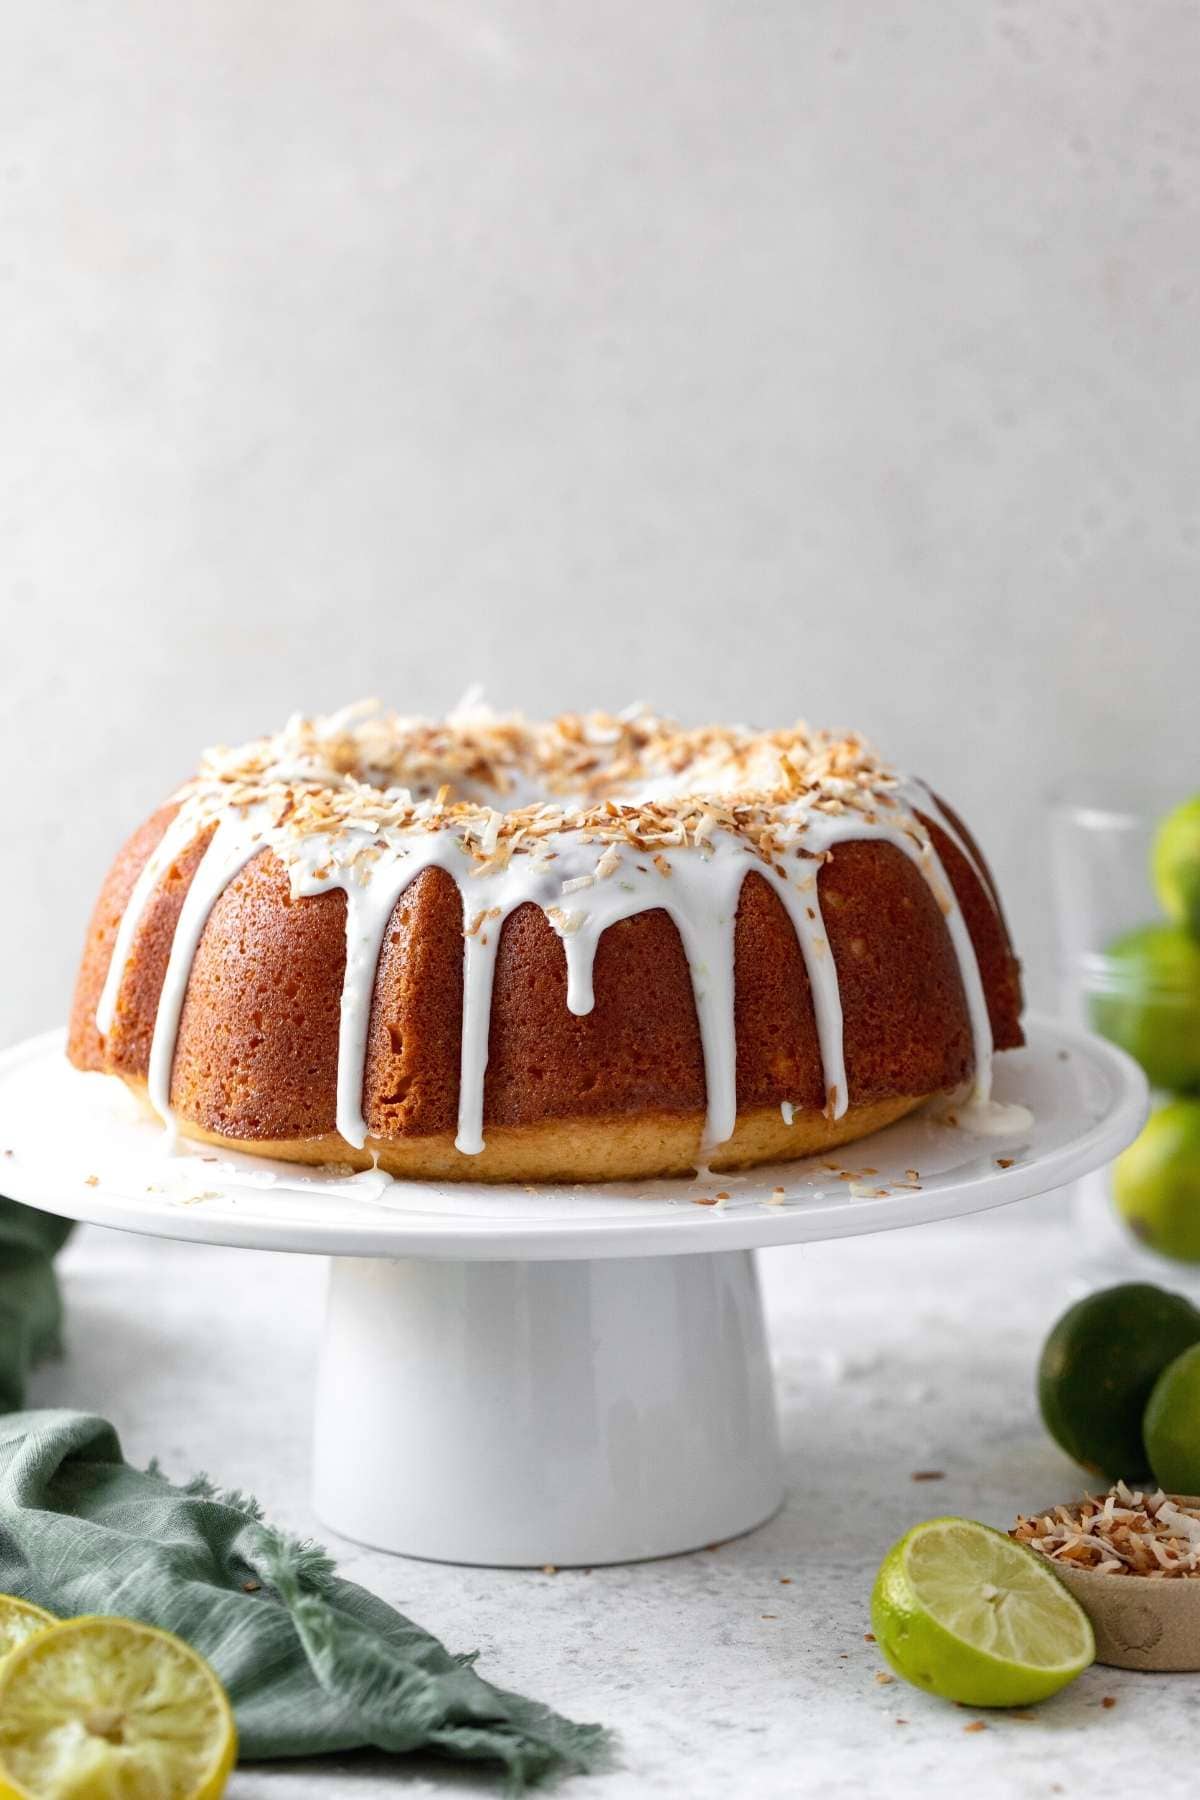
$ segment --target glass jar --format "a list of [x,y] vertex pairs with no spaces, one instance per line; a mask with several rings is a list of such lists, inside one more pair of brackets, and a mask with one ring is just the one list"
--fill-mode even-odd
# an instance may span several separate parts
[[[1061,1006],[1065,1017],[1118,1043],[1144,1067],[1151,1084],[1153,1110],[1182,1093],[1200,1092],[1200,947],[1165,920],[1151,878],[1151,852],[1158,825],[1181,797],[1179,793],[1093,794],[1077,787],[1051,801],[1051,865],[1055,899]],[[1147,1279],[1200,1296],[1200,1265],[1168,1258],[1145,1246],[1127,1226],[1114,1204],[1111,1167],[1080,1180],[1072,1193],[1072,1207],[1083,1251],[1107,1280]]]

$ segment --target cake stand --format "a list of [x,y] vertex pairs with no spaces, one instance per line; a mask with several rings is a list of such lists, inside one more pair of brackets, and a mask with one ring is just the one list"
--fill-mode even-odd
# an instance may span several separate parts
[[1076,1030],[1034,1018],[1026,1048],[997,1059],[996,1098],[1031,1108],[1034,1122],[1006,1135],[976,1136],[933,1107],[829,1156],[732,1175],[598,1187],[396,1182],[377,1172],[315,1171],[183,1143],[176,1152],[119,1083],[69,1068],[58,1032],[33,1039],[0,1056],[0,1190],[23,1202],[76,1220],[201,1243],[322,1254],[332,1259],[316,1396],[314,1504],[324,1523],[353,1540],[422,1557],[499,1566],[595,1564],[666,1555],[725,1539],[768,1519],[783,1497],[772,1379],[753,1250],[942,1220],[1047,1192],[1106,1162],[1134,1137],[1146,1113],[1146,1080],[1122,1051]]

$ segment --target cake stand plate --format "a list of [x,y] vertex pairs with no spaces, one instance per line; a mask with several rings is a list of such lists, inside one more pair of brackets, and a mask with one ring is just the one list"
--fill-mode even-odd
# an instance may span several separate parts
[[61,1032],[32,1039],[0,1056],[0,1189],[22,1202],[81,1221],[210,1244],[324,1254],[333,1258],[317,1388],[313,1480],[316,1511],[337,1532],[380,1548],[444,1560],[506,1566],[600,1564],[673,1553],[736,1535],[767,1519],[783,1500],[772,1379],[752,1249],[895,1228],[991,1208],[1056,1188],[1107,1162],[1138,1132],[1147,1108],[1146,1080],[1127,1055],[1090,1035],[1036,1018],[1027,1023],[1028,1047],[997,1059],[996,1099],[1030,1108],[1034,1124],[1011,1135],[975,1136],[933,1107],[831,1155],[729,1175],[589,1187],[396,1182],[375,1171],[313,1170],[181,1142],[177,1149],[117,1081],[75,1072],[64,1060]]

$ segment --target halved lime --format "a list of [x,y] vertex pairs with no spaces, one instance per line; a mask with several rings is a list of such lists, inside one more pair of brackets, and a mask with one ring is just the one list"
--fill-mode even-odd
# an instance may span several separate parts
[[1096,1657],[1091,1621],[1042,1558],[995,1530],[967,1519],[942,1516],[915,1527],[891,1549],[880,1567],[871,1601],[872,1628],[890,1665],[903,1679],[944,1698],[975,1707],[1026,1706],[1048,1698],[1078,1676]]

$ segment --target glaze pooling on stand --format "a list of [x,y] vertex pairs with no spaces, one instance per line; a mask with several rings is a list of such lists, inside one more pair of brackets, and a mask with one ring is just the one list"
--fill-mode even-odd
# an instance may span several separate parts
[[661,907],[677,927],[690,970],[706,1080],[705,1152],[729,1140],[737,1123],[734,935],[742,884],[751,871],[761,876],[783,904],[800,946],[812,999],[829,1119],[848,1109],[840,985],[821,910],[817,875],[839,844],[868,838],[893,844],[915,863],[938,901],[957,960],[971,1026],[975,1073],[969,1101],[982,1107],[989,1095],[992,1036],[975,950],[956,897],[919,813],[935,820],[992,893],[971,851],[922,784],[896,777],[860,741],[807,733],[681,732],[650,717],[556,721],[544,728],[476,713],[434,726],[352,709],[325,721],[293,720],[281,734],[236,752],[211,752],[135,884],[117,933],[95,1020],[102,1034],[111,1030],[128,959],[149,900],[174,859],[215,825],[179,916],[155,1021],[149,1071],[150,1101],[169,1125],[171,1074],[180,1019],[196,949],[217,899],[257,853],[271,850],[287,868],[294,899],[341,890],[346,900],[346,956],[339,1017],[336,1126],[347,1145],[364,1148],[363,1077],[376,973],[389,920],[402,893],[427,868],[446,871],[461,894],[465,930],[457,1150],[480,1153],[494,972],[503,923],[522,904],[539,906],[565,946],[568,1009],[579,1017],[593,1010],[593,964],[603,933],[622,920]]

